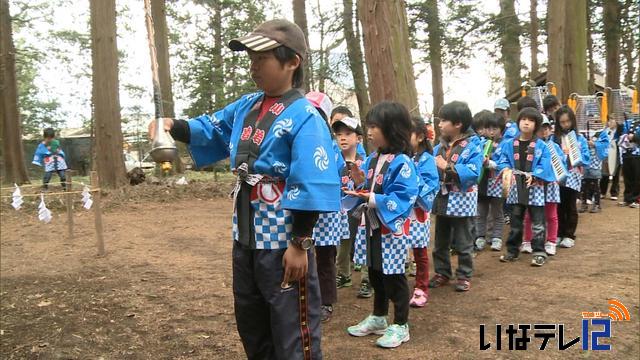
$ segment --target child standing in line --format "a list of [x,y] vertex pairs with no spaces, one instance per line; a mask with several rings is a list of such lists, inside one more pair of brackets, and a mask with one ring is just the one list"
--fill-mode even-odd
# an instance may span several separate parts
[[[558,145],[549,138],[552,133],[552,126],[550,120],[543,114],[543,120],[541,129],[538,133],[538,137],[544,140],[550,152],[552,160],[556,156],[561,166],[560,178],[554,171],[556,177],[556,181],[545,183],[545,202],[544,207],[546,231],[546,239],[544,247],[547,255],[552,256],[556,254],[558,223],[557,207],[560,202],[560,187],[559,182],[564,180],[567,174],[566,156]],[[521,252],[528,253],[532,253],[531,241],[533,236],[532,232],[530,212],[526,212],[524,222],[524,240],[521,247]]]
[[507,200],[512,206],[511,228],[507,243],[506,253],[500,257],[500,262],[512,262],[518,260],[523,236],[523,225],[525,212],[529,212],[532,219],[534,235],[532,241],[533,253],[532,266],[543,266],[546,261],[547,255],[544,249],[545,231],[544,208],[545,199],[544,182],[550,182],[556,180],[552,169],[550,152],[543,140],[536,137],[536,133],[542,125],[542,116],[536,108],[526,107],[518,115],[518,127],[520,131],[518,138],[504,142],[502,146],[502,152],[498,164],[498,171],[503,172],[504,178],[512,181]]
[[[333,312],[333,304],[337,301],[336,272],[336,260],[337,248],[340,244],[342,238],[348,237],[348,220],[346,211],[340,210],[341,211],[320,213],[313,230],[313,236],[316,255],[318,280],[319,280],[321,299],[321,321],[325,322],[331,319]],[[316,109],[326,122],[327,126],[330,131],[329,119],[329,115],[333,106],[329,97],[325,94],[320,92],[313,91],[304,95],[307,99]],[[338,173],[342,175],[346,170],[345,162],[339,148],[334,138],[333,145],[333,154],[335,157]]]
[[[602,131],[607,133],[609,140],[609,148],[607,157],[607,161],[603,161],[602,173],[602,177],[600,181],[600,187],[601,197],[604,198],[609,190],[610,195],[609,199],[614,200],[618,200],[619,183],[620,169],[621,171],[620,160],[620,152],[618,146],[618,141],[622,133],[623,125],[618,125],[615,119],[610,119],[608,122],[608,127]],[[611,185],[609,189],[609,184]]]
[[429,287],[434,288],[445,286],[452,277],[450,254],[449,249],[453,243],[458,254],[457,282],[456,291],[468,291],[471,285],[470,281],[473,271],[473,254],[474,240],[472,229],[477,207],[477,184],[483,161],[482,151],[479,145],[481,140],[470,129],[472,118],[468,105],[463,102],[455,101],[444,105],[439,111],[441,142],[435,147],[434,152],[439,173],[440,187],[433,206],[433,211],[436,215],[435,244],[433,252],[434,269],[436,273],[430,280]]
[[55,130],[52,128],[46,128],[43,132],[43,140],[37,147],[33,158],[32,163],[38,166],[44,167],[43,186],[43,190],[48,190],[48,185],[54,173],[57,173],[60,179],[62,189],[66,191],[66,175],[67,165],[65,159],[65,153],[60,147],[60,142],[55,137]]
[[608,135],[604,130],[597,133],[589,139],[588,143],[591,161],[585,168],[584,176],[582,181],[581,206],[578,212],[583,213],[588,210],[587,199],[592,201],[591,213],[597,213],[601,211],[600,201],[601,197],[599,183],[602,176],[602,162],[607,158],[609,143]]
[[582,164],[572,164],[570,156],[567,161],[569,172],[565,184],[561,185],[560,190],[561,201],[558,207],[558,235],[559,241],[558,246],[566,248],[572,248],[575,244],[575,233],[578,222],[578,215],[576,201],[581,188],[581,183],[584,165],[588,165],[590,161],[590,156],[587,142],[583,135],[577,134],[577,123],[575,114],[570,107],[565,105],[556,111],[555,116],[556,122],[553,136],[553,141],[557,143],[562,149],[564,153],[568,155],[570,151],[568,144],[568,137],[570,132],[575,132],[582,160]]
[[419,117],[412,117],[413,129],[411,136],[411,144],[414,155],[413,159],[420,177],[419,194],[410,216],[411,222],[409,233],[410,243],[413,250],[414,259],[416,264],[416,282],[413,295],[410,301],[410,307],[423,307],[427,304],[429,296],[428,284],[429,280],[429,261],[427,249],[430,241],[430,212],[437,192],[439,188],[439,179],[434,157],[431,153],[433,150],[427,133],[428,129],[423,119]]
[[[363,132],[359,120],[352,117],[343,117],[333,122],[332,129],[335,135],[335,139],[342,152],[345,162],[354,166],[360,168],[365,159],[357,152],[357,147],[361,144]],[[352,286],[351,271],[352,249],[361,219],[355,219],[350,212],[348,215],[348,236],[343,238],[338,249],[337,260],[337,275],[336,282],[337,288],[343,288]],[[371,293],[368,276],[368,272],[365,266],[363,273],[362,271],[361,286],[359,297],[367,298],[371,297]],[[353,181],[350,177],[348,167],[345,167],[341,175],[342,187],[352,191],[354,187]]]
[[501,180],[496,171],[497,163],[501,153],[500,145],[502,132],[504,129],[504,124],[497,115],[486,110],[479,113],[484,123],[484,132],[487,140],[483,147],[484,163],[478,187],[478,215],[476,218],[476,235],[475,244],[476,250],[481,251],[487,245],[486,236],[490,231],[490,245],[492,250],[496,251],[500,251],[502,247],[502,233],[504,224],[504,220],[502,190]]
[[622,168],[624,183],[623,201],[618,203],[619,206],[628,206],[632,208],[640,208],[640,119],[633,120],[625,113],[625,119],[623,134],[619,140],[621,156]]
[[[331,125],[337,121],[345,117],[349,117],[354,118],[354,115],[350,109],[345,106],[341,105],[333,108],[330,115],[330,123]],[[357,154],[361,157],[365,159],[367,155],[364,147],[361,140],[357,145]]]
[[[402,104],[394,102],[381,102],[373,107],[367,115],[367,126],[371,144],[378,150],[368,158],[362,169],[352,168],[352,177],[360,191],[346,191],[345,193],[358,201],[356,212],[363,213],[366,225],[366,238],[358,237],[356,243],[356,262],[369,266],[369,277],[374,290],[373,313],[358,324],[347,329],[348,333],[353,336],[365,336],[371,334],[385,334],[376,341],[377,346],[394,349],[410,339],[408,322],[409,308],[409,292],[408,283],[404,273],[408,247],[407,236],[409,223],[408,218],[418,196],[419,178],[413,162],[406,154],[412,152],[410,140],[412,127],[408,110]],[[389,308],[389,301],[394,303],[394,323],[388,327],[386,318]]]

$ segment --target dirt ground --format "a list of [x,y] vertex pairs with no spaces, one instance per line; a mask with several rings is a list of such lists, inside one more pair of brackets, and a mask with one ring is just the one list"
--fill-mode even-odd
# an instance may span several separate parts
[[[205,196],[177,196],[174,190],[158,187],[148,196],[132,197],[121,204],[110,204],[104,215],[107,257],[96,258],[93,212],[77,208],[75,212],[75,237],[66,239],[66,217],[62,207],[55,208],[52,224],[39,223],[32,208],[15,212],[3,201],[0,232],[0,342],[2,359],[240,359],[245,356],[236,331],[233,310],[231,266],[231,201],[224,198],[212,199]],[[354,273],[354,287],[340,290],[332,321],[323,327],[323,348],[326,359],[512,358],[604,357],[620,359],[636,359],[640,353],[640,269],[639,210],[616,207],[612,200],[603,200],[603,213],[581,215],[576,248],[562,249],[543,268],[531,268],[528,257],[514,264],[499,264],[497,252],[483,252],[476,259],[471,292],[458,294],[450,287],[432,290],[429,305],[410,312],[411,341],[396,350],[377,349],[374,344],[375,337],[353,338],[347,335],[345,329],[361,320],[371,311],[371,300],[356,299],[359,274]],[[494,340],[495,324],[564,323],[567,338],[581,336],[581,311],[608,311],[608,298],[620,299],[632,313],[630,322],[612,322],[612,352],[581,351],[579,344],[566,351],[558,351],[556,338],[545,351],[538,351],[541,339],[533,339],[528,351],[480,351],[479,324],[487,324],[489,341]],[[508,339],[503,330],[503,349],[507,347]]]

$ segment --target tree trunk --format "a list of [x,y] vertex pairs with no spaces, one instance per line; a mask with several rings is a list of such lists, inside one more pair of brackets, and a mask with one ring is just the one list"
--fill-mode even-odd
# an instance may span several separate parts
[[350,67],[354,81],[354,86],[359,109],[360,118],[363,122],[370,106],[369,96],[366,84],[363,61],[363,56],[359,36],[357,37],[354,31],[354,27],[353,0],[343,0],[344,9],[343,14],[343,27]]
[[[627,25],[621,23],[621,29],[622,45],[621,49],[623,57],[624,57],[626,66],[624,80],[624,85],[631,85],[633,82],[633,78],[635,70],[634,58],[633,54],[634,48],[634,37],[633,24],[638,24],[638,21],[632,21],[629,14],[630,8],[634,5],[632,0],[627,0],[623,8],[623,12],[620,18],[625,19]],[[636,6],[640,7],[637,3]]]
[[[443,77],[442,68],[442,35],[441,26],[439,20],[439,12],[437,4],[437,0],[428,0],[427,5],[427,29],[429,36],[429,54],[432,79],[433,113],[435,116],[444,103]],[[434,122],[435,129],[439,132],[439,129]]]
[[592,8],[593,0],[587,0],[587,6],[589,10],[587,13],[587,25],[586,29],[587,33],[587,41],[588,71],[589,75],[588,80],[588,91],[591,95],[596,92],[595,83],[595,66],[593,52],[592,24],[591,22],[592,16]]
[[567,98],[568,93],[566,93],[564,77],[564,66],[565,42],[564,31],[565,33],[566,4],[564,0],[548,0],[548,6],[547,13],[548,63],[547,80],[555,83],[558,97],[561,102],[565,102]]
[[393,100],[404,104],[412,114],[419,114],[417,94],[409,41],[407,19],[404,1],[366,0],[358,0],[357,4],[360,18],[363,28],[364,47],[369,79],[370,96],[372,104],[385,100]]
[[151,6],[154,32],[154,36],[159,73],[159,78],[164,114],[167,117],[175,117],[171,78],[168,36],[168,32],[166,18],[165,0],[151,0]]
[[530,39],[531,63],[530,78],[535,79],[539,74],[539,65],[537,57],[539,51],[538,34],[538,23],[537,10],[538,0],[530,0]]
[[225,93],[225,85],[224,72],[223,68],[224,64],[222,54],[223,43],[222,16],[223,7],[220,1],[213,1],[213,15],[211,25],[213,32],[214,39],[213,56],[213,63],[212,82],[214,85],[214,98],[212,110],[222,109],[226,104]]
[[500,31],[501,58],[505,72],[505,90],[507,95],[521,87],[522,79],[520,72],[522,68],[521,55],[521,49],[519,37],[521,33],[521,28],[515,10],[514,0],[500,0],[500,11],[498,24]]
[[294,21],[302,30],[304,34],[307,43],[307,47],[309,50],[307,54],[304,63],[304,86],[305,92],[309,92],[311,87],[312,80],[313,80],[311,68],[311,53],[309,45],[308,29],[306,13],[306,7],[305,0],[292,0],[293,11]]
[[619,0],[604,0],[603,7],[603,19],[606,60],[606,86],[616,89],[620,88],[620,23],[619,25],[621,6],[620,8]]
[[95,125],[96,159],[100,182],[100,186],[104,188],[115,188],[126,184],[126,178],[123,155],[123,139],[121,125],[118,80],[118,59],[116,39],[116,21],[115,0],[90,0],[92,52],[93,64],[93,89],[95,93]]
[[565,75],[565,81],[564,88],[566,89],[565,96],[571,93],[586,94],[588,91],[587,58],[587,33],[585,30],[587,26],[587,0],[573,0],[571,10],[565,13],[566,30],[564,35],[565,39],[565,59],[564,63]]
[[11,19],[8,0],[0,0],[0,94],[1,98],[0,123],[0,136],[3,146],[2,151],[5,173],[4,180],[8,183],[24,184],[29,182],[24,157],[24,152],[22,144],[22,132],[20,116],[18,105],[18,97],[15,66],[15,49],[12,37]]
[[[168,32],[166,20],[166,13],[165,0],[151,0],[151,8],[154,32],[154,36],[159,74],[159,78],[164,116],[174,118],[175,114],[172,87],[168,36]],[[184,166],[179,155],[174,162],[174,168],[177,173],[184,173]],[[184,147],[179,147],[179,152],[184,153]]]

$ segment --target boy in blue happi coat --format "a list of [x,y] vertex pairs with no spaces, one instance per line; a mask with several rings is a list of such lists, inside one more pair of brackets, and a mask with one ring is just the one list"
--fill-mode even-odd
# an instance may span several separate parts
[[43,140],[36,149],[32,162],[33,164],[44,168],[43,185],[44,190],[48,190],[48,185],[54,173],[58,173],[63,190],[66,190],[66,175],[67,165],[65,159],[65,152],[60,148],[60,144],[59,140],[55,139],[55,130],[52,128],[46,128],[43,132]]
[[547,255],[544,248],[545,236],[545,216],[544,212],[545,198],[545,182],[554,182],[556,178],[551,165],[551,155],[547,146],[542,139],[536,138],[536,133],[542,125],[542,116],[536,108],[526,107],[518,115],[518,125],[520,132],[518,138],[503,142],[501,146],[502,150],[497,169],[503,173],[503,180],[511,183],[506,202],[512,205],[511,229],[507,242],[505,255],[501,256],[500,261],[505,262],[515,261],[519,258],[520,246],[523,239],[523,227],[525,212],[529,211],[532,221],[533,237],[532,242],[533,256],[532,265],[541,266],[546,262]]
[[196,166],[201,167],[229,157],[231,168],[238,177],[234,193],[233,238],[233,282],[235,315],[239,334],[248,359],[322,359],[320,324],[320,295],[313,246],[312,232],[319,213],[340,211],[340,186],[331,137],[325,121],[299,90],[303,81],[303,63],[307,54],[306,40],[300,28],[287,20],[271,20],[260,25],[249,35],[229,42],[232,51],[247,51],[251,61],[250,73],[260,91],[245,95],[217,112],[188,120],[165,120],[165,126],[173,137],[188,144]]
[[472,229],[474,220],[477,213],[477,182],[481,171],[483,160],[482,150],[480,146],[481,139],[472,133],[470,127],[472,120],[471,112],[466,103],[455,101],[443,106],[439,111],[441,142],[434,149],[440,181],[440,188],[436,196],[433,206],[433,212],[436,216],[435,245],[433,252],[434,269],[436,273],[429,283],[429,288],[436,288],[446,285],[452,277],[450,248],[453,244],[458,254],[457,282],[456,291],[468,291],[470,287],[470,281],[473,271],[473,259],[474,237]]
[[592,201],[591,213],[601,212],[600,201],[601,196],[599,183],[602,176],[602,167],[603,161],[607,159],[609,147],[609,137],[607,131],[600,131],[592,136],[588,141],[590,156],[590,162],[585,168],[582,181],[581,206],[578,212],[583,213],[588,210],[587,200]]

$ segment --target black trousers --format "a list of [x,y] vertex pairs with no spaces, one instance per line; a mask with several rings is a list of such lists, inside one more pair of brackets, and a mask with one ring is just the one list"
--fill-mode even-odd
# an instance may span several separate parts
[[622,169],[624,180],[624,202],[631,203],[635,202],[640,201],[640,156],[624,156],[623,159]]
[[311,249],[308,253],[308,275],[305,279],[287,288],[282,287],[283,273],[282,258],[286,249],[272,250],[255,250],[234,241],[233,252],[233,277],[234,307],[238,331],[248,359],[322,359],[321,345],[320,310],[320,292],[317,274],[315,256]]
[[599,183],[599,179],[582,179],[582,186],[581,199],[583,206],[586,206],[586,200],[592,200],[595,205],[600,206],[600,195],[601,195]]
[[575,233],[578,222],[578,216],[576,203],[578,192],[568,187],[560,186],[560,195],[561,201],[558,205],[558,238],[568,237],[575,240]]
[[459,217],[437,216],[435,226],[435,245],[432,253],[435,272],[450,279],[452,278],[452,272],[450,250],[452,248],[458,252],[458,266],[456,273],[458,279],[470,279],[473,273],[473,244],[475,239],[473,233],[472,225],[474,222],[474,217]]
[[336,273],[336,259],[337,251],[336,246],[319,246],[315,248],[317,264],[317,270],[322,301],[322,305],[333,305],[337,300]]
[[378,316],[387,316],[389,308],[389,299],[394,303],[394,324],[403,325],[408,322],[409,308],[409,288],[407,280],[404,274],[397,274],[387,275],[373,267],[369,267],[369,276],[370,282],[374,290],[374,306],[373,315]]

